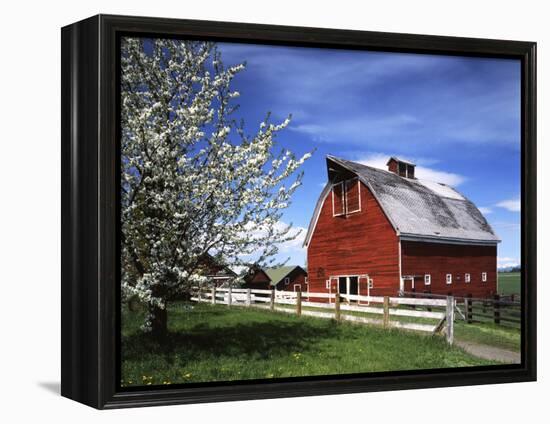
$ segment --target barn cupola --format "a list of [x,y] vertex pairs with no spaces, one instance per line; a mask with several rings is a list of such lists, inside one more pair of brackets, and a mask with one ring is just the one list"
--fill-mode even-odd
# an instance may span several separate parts
[[391,156],[387,163],[388,170],[402,177],[413,179],[415,178],[415,164],[411,162]]

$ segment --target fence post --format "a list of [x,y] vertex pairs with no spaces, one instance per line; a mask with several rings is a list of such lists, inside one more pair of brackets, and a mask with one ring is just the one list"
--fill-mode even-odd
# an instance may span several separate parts
[[335,295],[335,317],[336,321],[340,321],[341,317],[340,310],[340,295],[338,290]]
[[472,293],[468,294],[464,301],[465,301],[466,320],[468,324],[471,324],[473,320],[473,307],[471,297],[472,299]]
[[493,307],[494,315],[494,323],[496,324],[500,324],[500,296],[497,294],[495,294],[494,297]]
[[447,296],[446,313],[446,339],[449,345],[453,345],[454,335],[454,296]]
[[296,301],[296,312],[298,316],[301,316],[302,308],[302,298],[301,294],[303,294],[299,291],[295,294],[297,294]]
[[215,285],[212,289],[212,301],[211,299],[212,304],[216,305],[216,288]]
[[249,306],[251,305],[251,289],[249,289],[251,288],[247,289],[246,296],[246,305]]
[[273,289],[271,290],[270,299],[270,310],[274,311],[275,301],[275,290]]
[[383,324],[384,328],[388,328],[389,326],[389,296],[384,296],[383,303]]
[[228,288],[228,299],[227,303],[228,307],[231,307],[232,303],[232,289],[231,284]]

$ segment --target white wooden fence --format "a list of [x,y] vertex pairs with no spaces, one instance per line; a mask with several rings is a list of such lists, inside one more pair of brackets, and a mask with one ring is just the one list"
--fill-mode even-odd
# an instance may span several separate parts
[[445,333],[447,342],[452,345],[454,334],[454,319],[455,301],[452,296],[442,299],[411,297],[365,296],[315,292],[294,292],[254,289],[226,288],[201,288],[195,287],[191,299],[192,301],[233,306],[240,306],[260,308],[268,310],[307,316],[383,326],[389,328],[427,332],[434,334]]

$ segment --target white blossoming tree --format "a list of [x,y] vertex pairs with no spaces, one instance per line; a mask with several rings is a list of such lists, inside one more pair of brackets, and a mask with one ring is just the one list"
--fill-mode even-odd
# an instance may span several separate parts
[[121,159],[122,279],[123,297],[137,296],[148,305],[148,314],[143,328],[159,339],[167,334],[167,302],[205,280],[203,265],[207,256],[234,266],[250,266],[251,256],[257,266],[272,263],[279,244],[295,237],[291,232],[291,225],[280,226],[281,211],[288,206],[292,195],[301,183],[302,173],[296,171],[311,154],[299,158],[284,149],[274,154],[275,135],[289,124],[289,119],[277,125],[269,123],[269,114],[253,136],[245,135],[243,122],[237,123],[233,117],[238,105],[234,104],[239,93],[230,89],[231,81],[246,66],[242,64],[225,68],[215,44],[206,42],[155,39],[123,38],[121,53]]

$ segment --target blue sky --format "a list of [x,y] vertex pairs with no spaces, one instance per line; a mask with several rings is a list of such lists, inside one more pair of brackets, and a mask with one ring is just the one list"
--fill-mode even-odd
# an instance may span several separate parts
[[[383,168],[388,156],[395,155],[412,160],[417,164],[417,176],[451,185],[467,196],[479,207],[502,240],[498,248],[499,266],[518,264],[520,259],[520,62],[513,60],[319,49],[222,43],[218,45],[224,64],[230,65],[247,61],[246,69],[235,78],[232,87],[240,92],[238,116],[244,119],[249,133],[253,134],[268,112],[272,112],[272,121],[279,122],[292,113],[291,125],[278,136],[278,145],[300,154],[317,149],[313,157],[304,164],[304,180],[282,220],[307,229],[316,201],[326,179],[325,156],[330,154]],[[281,246],[280,259],[290,257],[289,263],[303,265],[305,261],[305,250],[301,248],[303,233],[297,240]]]

